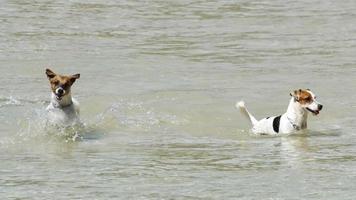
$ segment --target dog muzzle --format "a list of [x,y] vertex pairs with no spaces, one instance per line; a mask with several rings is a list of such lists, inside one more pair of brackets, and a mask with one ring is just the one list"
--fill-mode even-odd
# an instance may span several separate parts
[[306,109],[310,112],[314,114],[314,115],[318,115],[321,110],[322,110],[323,106],[324,105],[318,104],[317,109],[318,110],[314,110],[307,107]]
[[65,94],[65,90],[61,87],[58,87],[55,91],[56,98],[59,100],[61,100],[61,99],[64,95]]

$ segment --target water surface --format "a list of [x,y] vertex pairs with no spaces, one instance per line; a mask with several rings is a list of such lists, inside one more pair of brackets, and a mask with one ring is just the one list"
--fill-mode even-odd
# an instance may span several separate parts
[[[190,0],[150,1],[86,1],[82,0],[30,1],[2,1],[0,12],[0,199],[353,199],[356,194],[356,151],[354,134],[356,118],[355,66],[356,60],[356,1],[227,1]],[[249,123],[234,107],[236,100],[244,99],[251,112],[258,118],[284,113],[288,104],[290,91],[299,88],[311,88],[325,107],[318,117],[309,116],[309,131],[295,135],[278,137],[259,137],[248,134]],[[81,73],[81,78],[73,85],[73,95],[81,102],[81,117],[86,126],[81,132],[83,140],[72,142],[59,134],[49,134],[44,128],[45,108],[49,102],[50,88],[43,70],[47,67],[64,74]]]

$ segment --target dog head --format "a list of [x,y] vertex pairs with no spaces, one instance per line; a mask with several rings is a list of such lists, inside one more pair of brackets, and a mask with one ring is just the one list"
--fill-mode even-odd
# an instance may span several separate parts
[[311,89],[300,89],[292,92],[290,94],[294,99],[294,101],[299,103],[301,106],[303,108],[309,111],[315,115],[318,115],[321,110],[322,110],[323,106],[316,100],[316,96],[309,90]]
[[70,75],[69,76],[59,75],[55,73],[51,70],[50,69],[46,69],[46,74],[50,82],[52,92],[54,93],[58,101],[59,100],[60,100],[65,96],[69,94],[70,94],[71,88],[71,87],[76,80],[80,78],[80,74]]

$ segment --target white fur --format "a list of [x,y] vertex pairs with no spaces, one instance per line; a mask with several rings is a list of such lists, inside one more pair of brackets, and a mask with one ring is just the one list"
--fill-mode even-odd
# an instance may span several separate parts
[[287,134],[295,132],[307,128],[307,120],[309,111],[305,108],[307,108],[320,111],[318,107],[319,103],[315,99],[314,94],[310,92],[313,98],[313,102],[306,106],[302,106],[299,102],[295,101],[294,97],[291,98],[286,112],[281,116],[280,120],[279,133],[275,132],[273,128],[273,121],[276,116],[261,119],[259,121],[255,119],[245,106],[245,102],[241,101],[236,104],[236,107],[239,108],[242,113],[251,121],[252,125],[252,132],[256,134],[268,134],[272,135],[279,134]]
[[79,114],[79,104],[75,99],[71,97],[70,91],[67,95],[63,96],[61,100],[57,99],[55,94],[53,92],[51,96],[51,101],[46,110],[48,111],[48,121],[50,124],[59,125],[69,126],[74,125],[80,123]]

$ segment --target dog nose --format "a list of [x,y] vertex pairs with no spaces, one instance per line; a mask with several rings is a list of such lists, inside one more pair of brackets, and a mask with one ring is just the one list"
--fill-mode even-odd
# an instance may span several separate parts
[[58,87],[57,92],[59,95],[63,95],[64,91],[62,88],[59,88]]
[[323,106],[324,105],[319,104],[318,107],[319,110],[322,110]]

